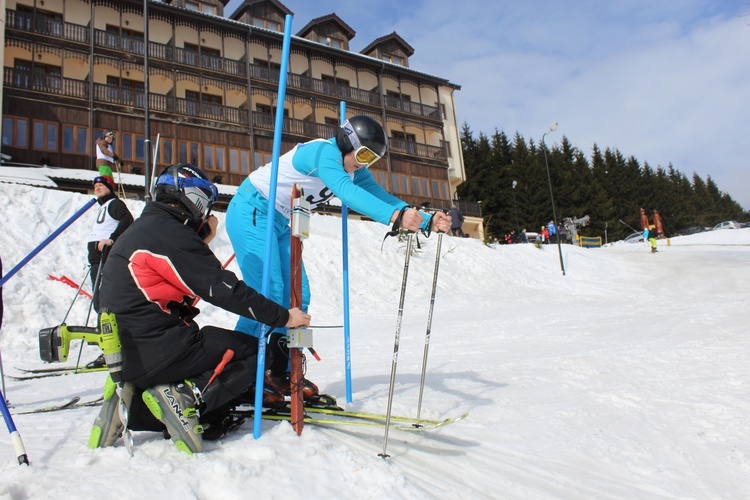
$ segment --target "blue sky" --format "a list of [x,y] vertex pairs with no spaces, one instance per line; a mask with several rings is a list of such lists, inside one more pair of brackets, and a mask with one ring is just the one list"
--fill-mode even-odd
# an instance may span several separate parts
[[[497,129],[512,137],[516,132],[537,142],[552,122],[559,122],[558,130],[546,138],[552,145],[564,135],[588,156],[595,142],[602,149],[614,148],[654,167],[672,164],[690,178],[695,171],[704,179],[710,175],[722,191],[729,194],[746,209],[750,209],[750,157],[747,146],[750,133],[750,0],[681,0],[677,2],[656,2],[652,0],[584,1],[525,0],[488,2],[484,0],[441,1],[427,0],[358,2],[338,0],[286,0],[281,2],[294,12],[293,29],[294,34],[313,18],[335,13],[358,33],[351,42],[352,50],[359,51],[375,39],[395,31],[416,50],[410,61],[411,68],[445,78],[463,87],[456,95],[458,121],[468,123],[474,133],[492,134]],[[226,12],[231,13],[242,1],[231,0]]]

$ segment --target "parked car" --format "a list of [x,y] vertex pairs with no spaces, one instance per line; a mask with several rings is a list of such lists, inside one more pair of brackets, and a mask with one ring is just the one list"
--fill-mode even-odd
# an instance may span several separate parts
[[694,234],[712,230],[712,227],[698,226],[688,226],[690,227],[683,228],[675,232],[673,236],[678,236]]
[[636,232],[631,234],[624,239],[624,242],[629,243],[639,243],[644,241],[643,233],[641,232]]
[[740,229],[741,227],[739,223],[735,221],[725,221],[720,223],[713,227],[713,230],[726,229]]
[[741,228],[750,228],[750,222],[743,222],[741,223],[740,224]]

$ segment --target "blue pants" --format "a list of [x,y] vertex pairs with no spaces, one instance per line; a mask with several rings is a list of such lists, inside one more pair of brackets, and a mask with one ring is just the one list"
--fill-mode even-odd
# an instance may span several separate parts
[[[266,230],[269,219],[268,214],[268,202],[247,179],[241,185],[229,205],[226,215],[226,229],[245,283],[261,293],[266,243]],[[282,305],[286,308],[290,308],[291,294],[290,277],[291,257],[289,220],[274,209],[274,238],[271,243],[270,257],[271,261],[270,286],[266,297]],[[260,338],[263,325],[252,319],[240,316],[235,329]],[[303,264],[302,269],[302,310],[306,312],[310,301],[310,291],[307,277]]]

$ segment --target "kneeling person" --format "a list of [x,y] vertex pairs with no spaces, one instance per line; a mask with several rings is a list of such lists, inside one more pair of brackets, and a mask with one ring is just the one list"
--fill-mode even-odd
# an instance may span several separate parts
[[[106,263],[100,293],[101,306],[114,313],[117,319],[122,347],[124,380],[133,383],[142,396],[133,398],[130,416],[141,414],[143,401],[150,411],[166,428],[175,444],[182,450],[190,453],[202,451],[202,423],[219,421],[226,416],[231,402],[254,386],[258,338],[239,332],[212,326],[199,327],[193,319],[200,313],[193,305],[198,297],[216,306],[274,327],[291,327],[309,325],[310,317],[297,308],[289,310],[264,297],[223,267],[207,245],[215,235],[218,219],[209,213],[219,193],[203,171],[191,165],[179,164],[167,168],[158,178],[155,185],[155,201],[147,204],[141,215],[113,246]],[[234,350],[234,356],[217,378],[207,386],[214,370],[228,349]]]

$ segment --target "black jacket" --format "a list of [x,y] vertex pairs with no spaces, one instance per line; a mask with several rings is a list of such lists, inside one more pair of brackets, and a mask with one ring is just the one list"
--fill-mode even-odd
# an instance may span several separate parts
[[126,380],[147,376],[173,364],[201,339],[199,329],[193,318],[199,313],[192,305],[197,297],[233,313],[250,317],[273,327],[285,326],[289,316],[287,309],[267,299],[240,280],[230,271],[221,268],[221,264],[209,248],[191,227],[185,225],[185,215],[178,209],[160,202],[152,202],[147,204],[142,214],[114,244],[105,263],[100,294],[100,305],[116,314],[123,354],[123,373]]

